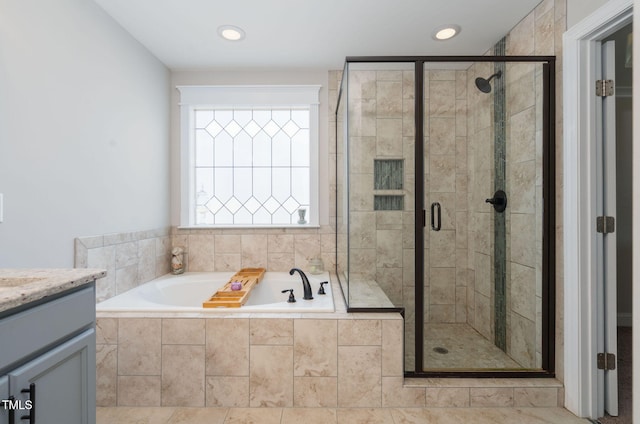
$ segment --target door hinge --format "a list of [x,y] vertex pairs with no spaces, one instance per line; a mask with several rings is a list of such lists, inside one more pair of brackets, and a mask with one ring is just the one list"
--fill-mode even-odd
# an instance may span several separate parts
[[605,234],[610,233],[615,233],[615,218],[607,216],[599,216],[596,220],[596,228],[597,232]]
[[614,81],[612,80],[597,80],[596,83],[596,96],[602,97],[611,96],[614,94]]
[[609,353],[597,353],[597,368],[603,370],[616,370],[616,355]]

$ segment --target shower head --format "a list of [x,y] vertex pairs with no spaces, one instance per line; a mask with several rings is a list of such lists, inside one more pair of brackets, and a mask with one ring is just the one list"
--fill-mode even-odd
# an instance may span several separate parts
[[491,92],[491,88],[490,81],[495,77],[500,78],[502,74],[502,71],[498,71],[498,72],[492,75],[487,79],[480,77],[479,77],[475,79],[475,83],[477,87],[480,91],[484,93],[488,93]]

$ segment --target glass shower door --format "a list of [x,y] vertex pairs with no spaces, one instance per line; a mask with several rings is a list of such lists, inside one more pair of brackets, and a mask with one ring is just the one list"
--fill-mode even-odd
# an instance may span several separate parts
[[422,365],[424,371],[515,370],[539,370],[542,366],[542,121],[543,102],[542,63],[477,62],[457,64],[427,63],[424,70],[424,203],[428,218],[424,236],[424,339]]

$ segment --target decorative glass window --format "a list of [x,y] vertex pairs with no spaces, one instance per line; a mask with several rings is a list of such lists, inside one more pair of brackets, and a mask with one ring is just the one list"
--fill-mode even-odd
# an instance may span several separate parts
[[318,226],[318,172],[317,168],[318,134],[318,100],[319,86],[178,86],[181,94],[182,124],[182,226],[227,227]]

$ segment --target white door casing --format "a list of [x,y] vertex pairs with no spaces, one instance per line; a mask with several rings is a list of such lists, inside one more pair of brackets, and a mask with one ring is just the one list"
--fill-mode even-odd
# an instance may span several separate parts
[[632,21],[632,0],[610,0],[599,9],[574,26],[563,35],[563,142],[563,166],[564,316],[564,363],[565,407],[577,415],[583,417],[598,418],[598,373],[596,363],[598,343],[598,297],[597,236],[595,230],[597,199],[597,140],[598,136],[597,101],[593,93],[595,81],[600,72],[596,66],[599,61],[599,42]]

